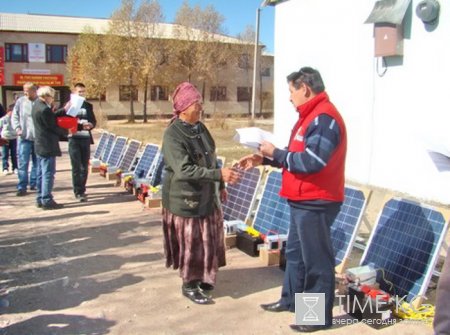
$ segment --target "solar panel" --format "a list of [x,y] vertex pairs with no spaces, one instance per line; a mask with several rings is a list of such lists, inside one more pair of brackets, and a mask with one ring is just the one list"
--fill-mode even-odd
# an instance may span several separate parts
[[287,234],[290,222],[290,209],[287,201],[279,196],[279,192],[281,185],[281,172],[277,170],[269,172],[264,188],[255,216],[253,227],[262,234],[267,234],[271,232],[282,234]]
[[164,169],[164,159],[163,155],[161,151],[158,151],[157,158],[155,158],[151,168],[150,168],[148,176],[149,180],[149,184],[152,186],[157,186],[161,184],[162,178],[162,173]]
[[106,158],[106,163],[111,166],[117,166],[124,150],[126,145],[127,139],[126,137],[117,137],[115,142],[109,155],[107,159]]
[[128,145],[127,148],[118,165],[121,170],[124,171],[130,171],[134,160],[141,144],[141,142],[136,140],[131,140]]
[[339,265],[338,273],[342,273],[346,266],[359,228],[368,199],[370,195],[370,191],[346,185],[345,190],[345,198],[339,213],[331,227],[331,238],[335,254],[336,265]]
[[439,254],[439,250],[448,226],[448,212],[446,220],[442,211],[433,207],[394,197],[386,202],[369,239],[368,244],[361,260],[361,265],[371,264],[377,269],[384,269],[384,279],[392,282],[394,289],[390,290],[390,285],[382,281],[381,288],[401,297],[406,297],[406,301],[419,305],[426,291]]
[[116,136],[113,134],[109,134],[108,137],[105,147],[105,148],[100,157],[100,159],[104,162],[106,162],[106,160],[108,157],[112,149],[115,139]]
[[232,185],[228,184],[227,187],[228,196],[227,201],[222,204],[224,219],[228,221],[233,220],[240,220],[246,222],[246,221],[250,215],[254,203],[256,198],[256,192],[260,183],[262,174],[260,168],[252,168],[252,169],[242,172],[241,178],[239,182]]
[[141,178],[145,178],[148,174],[150,168],[156,156],[159,149],[157,145],[151,144],[147,144],[145,147],[143,152],[138,162],[134,171],[134,178],[136,179]]
[[101,156],[101,155],[105,148],[109,133],[107,132],[103,132],[99,140],[98,144],[94,153],[93,158],[99,159]]

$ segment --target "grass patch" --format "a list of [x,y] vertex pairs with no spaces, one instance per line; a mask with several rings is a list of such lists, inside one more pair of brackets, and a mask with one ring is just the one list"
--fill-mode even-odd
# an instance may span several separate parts
[[[212,135],[216,143],[218,155],[225,157],[227,166],[229,166],[233,160],[236,160],[245,155],[253,152],[252,150],[244,147],[233,140],[237,128],[249,127],[252,121],[244,118],[228,118],[223,122],[218,123],[217,120],[207,119],[205,123]],[[140,141],[143,143],[153,143],[158,145],[162,145],[162,139],[163,133],[168,124],[168,120],[152,120],[147,123],[137,122],[133,124],[122,120],[120,121],[108,121],[104,128],[110,132],[119,136],[123,136]],[[273,132],[273,119],[262,120],[253,120],[254,126]]]

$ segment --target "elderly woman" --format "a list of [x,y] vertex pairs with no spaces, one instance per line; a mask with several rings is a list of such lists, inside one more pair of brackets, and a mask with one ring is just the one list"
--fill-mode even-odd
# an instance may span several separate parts
[[218,268],[225,265],[225,256],[223,222],[223,218],[220,201],[226,200],[225,182],[234,183],[239,180],[239,172],[229,168],[219,168],[215,152],[216,148],[214,140],[204,124],[200,120],[202,109],[202,96],[192,84],[184,82],[177,87],[172,95],[174,114],[172,121],[164,133],[162,149],[164,157],[166,174],[163,182],[162,195],[164,244],[166,259],[166,266],[178,269],[183,282],[182,287],[182,294],[194,302],[200,304],[209,304],[213,302],[210,294],[215,285]]
[[32,108],[32,117],[34,125],[35,136],[34,141],[34,146],[37,158],[37,181],[36,206],[45,210],[53,210],[62,208],[63,204],[59,204],[54,201],[52,193],[54,182],[54,178],[56,171],[56,156],[61,156],[61,151],[59,145],[59,136],[67,136],[67,130],[59,127],[57,124],[56,115],[52,110],[52,105],[54,100],[55,90],[48,86],[42,86],[37,91],[38,98]]

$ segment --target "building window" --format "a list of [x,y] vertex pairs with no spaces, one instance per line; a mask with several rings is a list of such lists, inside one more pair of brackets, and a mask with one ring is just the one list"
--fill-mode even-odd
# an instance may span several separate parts
[[168,99],[168,87],[164,86],[152,85],[151,88],[151,101],[155,101],[162,100],[167,101]]
[[270,77],[271,75],[270,67],[266,67],[262,69],[261,72],[261,76],[266,77]]
[[224,86],[214,86],[216,87],[211,87],[210,92],[210,101],[226,101],[227,99],[227,88]]
[[131,99],[131,97],[133,97],[133,101],[137,101],[138,99],[138,91],[137,86],[133,85],[132,86],[128,85],[119,85],[119,100],[122,101],[130,101]]
[[67,45],[48,45],[47,43],[46,48],[46,62],[49,63],[64,63],[66,62],[67,52]]
[[5,43],[5,61],[10,62],[28,62],[28,44],[12,43]]
[[244,54],[242,54],[239,56],[238,63],[239,68],[244,69],[249,69],[251,68],[250,63],[250,55],[246,53]]
[[[86,97],[86,100],[91,101],[99,101],[99,96],[97,95],[88,94]],[[100,101],[106,101],[106,93],[101,93],[100,96]]]
[[251,97],[252,87],[237,87],[237,101],[250,101],[251,99]]

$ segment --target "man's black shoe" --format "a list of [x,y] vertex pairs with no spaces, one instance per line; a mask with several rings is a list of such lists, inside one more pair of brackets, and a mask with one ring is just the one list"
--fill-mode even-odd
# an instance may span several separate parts
[[199,304],[210,304],[214,303],[212,299],[204,294],[203,293],[198,287],[193,288],[184,286],[183,284],[182,289],[182,291],[183,295],[190,299],[193,302]]
[[25,190],[18,190],[16,194],[16,196],[25,196],[27,195],[27,191]]
[[282,312],[291,310],[287,306],[283,305],[279,302],[274,302],[276,303],[265,304],[261,304],[260,307],[266,311],[275,312]]
[[63,204],[59,204],[54,201],[52,201],[46,204],[42,204],[42,209],[45,210],[54,210],[63,208]]
[[327,329],[331,328],[331,325],[290,325],[290,328],[295,331],[305,333],[309,333]]
[[86,202],[87,201],[87,197],[86,194],[76,194],[75,197],[78,201],[82,202]]
[[31,186],[30,189],[31,190],[33,191],[36,190],[36,186]]

